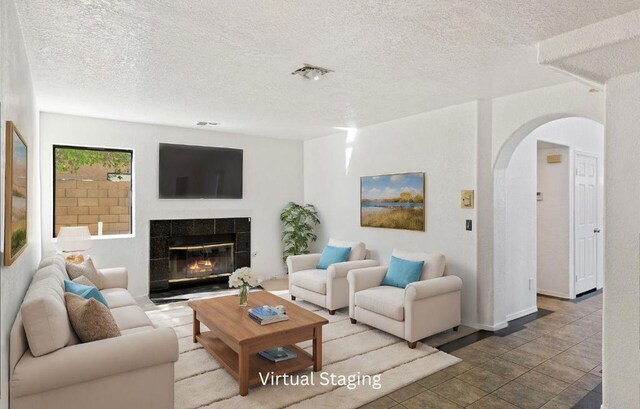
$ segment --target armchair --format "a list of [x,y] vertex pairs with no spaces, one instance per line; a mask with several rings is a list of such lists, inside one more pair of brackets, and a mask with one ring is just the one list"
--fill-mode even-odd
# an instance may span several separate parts
[[424,260],[424,265],[420,281],[411,283],[403,288],[382,285],[388,266],[372,267],[349,271],[347,278],[349,285],[349,313],[352,323],[360,321],[406,340],[410,348],[415,348],[418,340],[452,328],[456,331],[460,323],[460,298],[462,281],[459,277],[445,274],[445,257],[439,254],[411,253],[394,250],[393,255],[400,258],[411,260]]
[[350,270],[375,266],[379,264],[374,260],[365,260],[366,250],[364,243],[338,241],[331,238],[329,245],[340,247],[352,247],[348,261],[331,265],[325,270],[316,268],[320,258],[321,254],[307,254],[288,257],[287,262],[289,282],[289,289],[292,301],[298,297],[329,310],[329,315],[334,315],[336,310],[349,305],[349,288],[347,280],[347,275]]

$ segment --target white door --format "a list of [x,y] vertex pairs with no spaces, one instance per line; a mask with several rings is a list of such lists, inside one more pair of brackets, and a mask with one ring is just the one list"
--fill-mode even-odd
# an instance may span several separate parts
[[575,199],[574,207],[575,229],[574,265],[575,283],[575,295],[597,288],[597,270],[598,260],[597,247],[599,228],[597,221],[597,208],[598,166],[597,157],[577,153],[575,157]]

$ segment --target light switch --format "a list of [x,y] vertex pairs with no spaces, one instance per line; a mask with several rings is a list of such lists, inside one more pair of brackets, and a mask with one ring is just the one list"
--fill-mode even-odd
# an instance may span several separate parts
[[472,231],[472,220],[468,220],[470,219],[466,220],[466,231]]

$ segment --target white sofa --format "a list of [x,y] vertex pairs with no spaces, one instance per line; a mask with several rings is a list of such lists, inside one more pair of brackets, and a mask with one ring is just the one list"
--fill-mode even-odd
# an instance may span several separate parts
[[325,270],[316,268],[322,254],[311,254],[291,256],[287,260],[289,289],[292,300],[298,297],[321,307],[328,309],[330,314],[334,315],[336,310],[349,306],[349,288],[347,280],[347,275],[350,270],[378,265],[376,260],[366,260],[367,251],[364,243],[330,239],[328,245],[338,247],[350,247],[351,249],[348,261],[331,265]]
[[[10,337],[10,408],[15,409],[39,408],[58,409],[90,408],[95,409],[128,408],[174,408],[174,363],[179,358],[177,337],[172,328],[155,328],[147,316],[127,290],[128,274],[125,268],[100,269],[105,288],[101,291],[121,332],[121,336],[87,343],[80,343],[69,323],[64,296],[64,279],[68,279],[63,255],[53,255],[42,260],[24,299],[21,310],[13,325]],[[27,334],[22,315],[29,316]]]
[[420,281],[411,283],[405,288],[380,285],[389,267],[383,266],[366,268],[349,271],[348,275],[350,306],[349,312],[352,323],[361,322],[377,328],[406,340],[410,348],[415,348],[417,341],[440,332],[453,328],[455,331],[460,324],[461,293],[462,281],[459,277],[446,274],[446,261],[444,256],[440,254],[412,253],[394,250],[393,255],[399,258],[410,260],[424,260],[424,265]]

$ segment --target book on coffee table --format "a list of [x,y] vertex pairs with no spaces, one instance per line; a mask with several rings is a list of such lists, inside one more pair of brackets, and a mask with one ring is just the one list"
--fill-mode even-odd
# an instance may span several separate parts
[[279,348],[275,348],[259,352],[259,355],[273,362],[280,362],[285,361],[291,359],[297,358],[297,353],[286,348],[282,347],[277,347]]
[[248,311],[249,316],[258,323],[262,325],[266,325],[272,323],[289,320],[289,318],[286,314],[280,313],[271,307],[266,305],[260,307],[250,308]]

